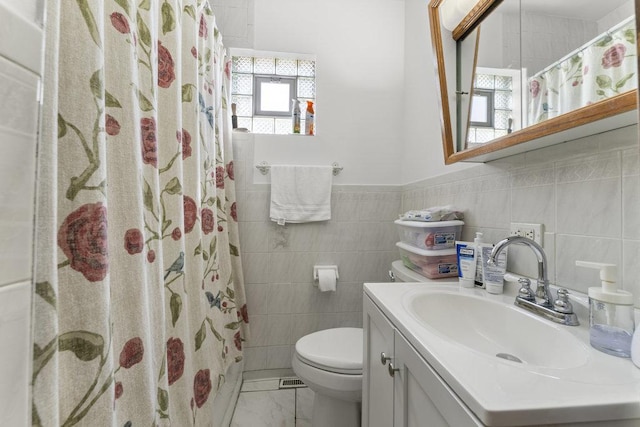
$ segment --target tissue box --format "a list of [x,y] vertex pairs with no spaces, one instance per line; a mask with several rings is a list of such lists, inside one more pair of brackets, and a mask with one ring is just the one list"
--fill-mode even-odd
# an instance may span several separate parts
[[459,220],[432,222],[411,221],[395,220],[397,226],[401,242],[423,249],[430,250],[455,249],[455,241],[460,240],[462,228],[464,222]]
[[402,261],[405,266],[430,279],[434,279],[458,276],[458,269],[456,253],[456,249],[436,250],[430,250],[420,249],[399,241],[396,245],[399,249]]

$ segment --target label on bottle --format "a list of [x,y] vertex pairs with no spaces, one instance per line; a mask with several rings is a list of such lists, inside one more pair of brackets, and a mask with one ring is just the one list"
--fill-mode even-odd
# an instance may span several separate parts
[[301,128],[300,122],[301,123],[300,117],[300,113],[298,112],[294,112],[293,115],[293,133],[296,134],[300,134]]
[[311,114],[307,113],[306,115],[305,126],[305,134],[308,135],[314,135],[314,114]]

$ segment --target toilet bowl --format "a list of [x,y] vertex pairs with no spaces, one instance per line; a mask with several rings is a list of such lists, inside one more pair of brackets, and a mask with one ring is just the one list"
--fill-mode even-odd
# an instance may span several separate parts
[[[335,328],[315,332],[300,338],[296,343],[292,363],[292,367],[297,376],[315,393],[312,417],[312,427],[359,427],[361,423],[363,345],[363,330],[359,328]],[[391,271],[396,282],[427,282],[431,280],[405,267],[400,259],[392,263]]]
[[312,416],[312,427],[359,427],[361,420],[363,337],[363,330],[359,328],[333,328],[312,333],[301,338],[297,341],[292,361],[292,367],[297,376],[315,393]]

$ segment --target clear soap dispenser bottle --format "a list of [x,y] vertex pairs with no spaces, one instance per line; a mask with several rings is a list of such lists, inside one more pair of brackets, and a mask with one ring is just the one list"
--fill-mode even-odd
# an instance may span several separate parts
[[606,264],[582,261],[576,261],[577,266],[592,268],[600,270],[601,287],[591,287],[588,291],[590,311],[590,342],[592,347],[611,355],[628,358],[631,356],[631,344],[635,326],[634,321],[633,296],[630,292],[617,289],[616,283],[617,277],[617,266],[613,264]]

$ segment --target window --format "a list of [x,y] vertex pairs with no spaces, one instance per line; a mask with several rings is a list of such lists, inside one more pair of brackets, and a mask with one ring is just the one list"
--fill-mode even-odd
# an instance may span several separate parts
[[254,116],[285,116],[290,117],[292,113],[292,99],[296,99],[296,78],[292,77],[266,76],[260,76],[256,75],[254,78],[255,95]]
[[493,100],[494,96],[494,92],[480,89],[474,89],[472,99],[470,121],[470,125],[476,127],[493,127],[494,109],[494,104]]
[[467,137],[468,147],[472,147],[487,142],[521,128],[520,87],[520,78],[518,70],[485,68],[477,67],[475,77]]
[[232,103],[236,103],[236,114],[239,128],[246,128],[253,133],[272,134],[292,134],[292,100],[297,98],[300,102],[301,114],[301,128],[304,129],[305,113],[307,100],[315,101],[315,60],[307,55],[299,55],[295,57],[288,54],[264,54],[251,51],[242,51],[238,48],[239,52],[233,51],[232,84]]

